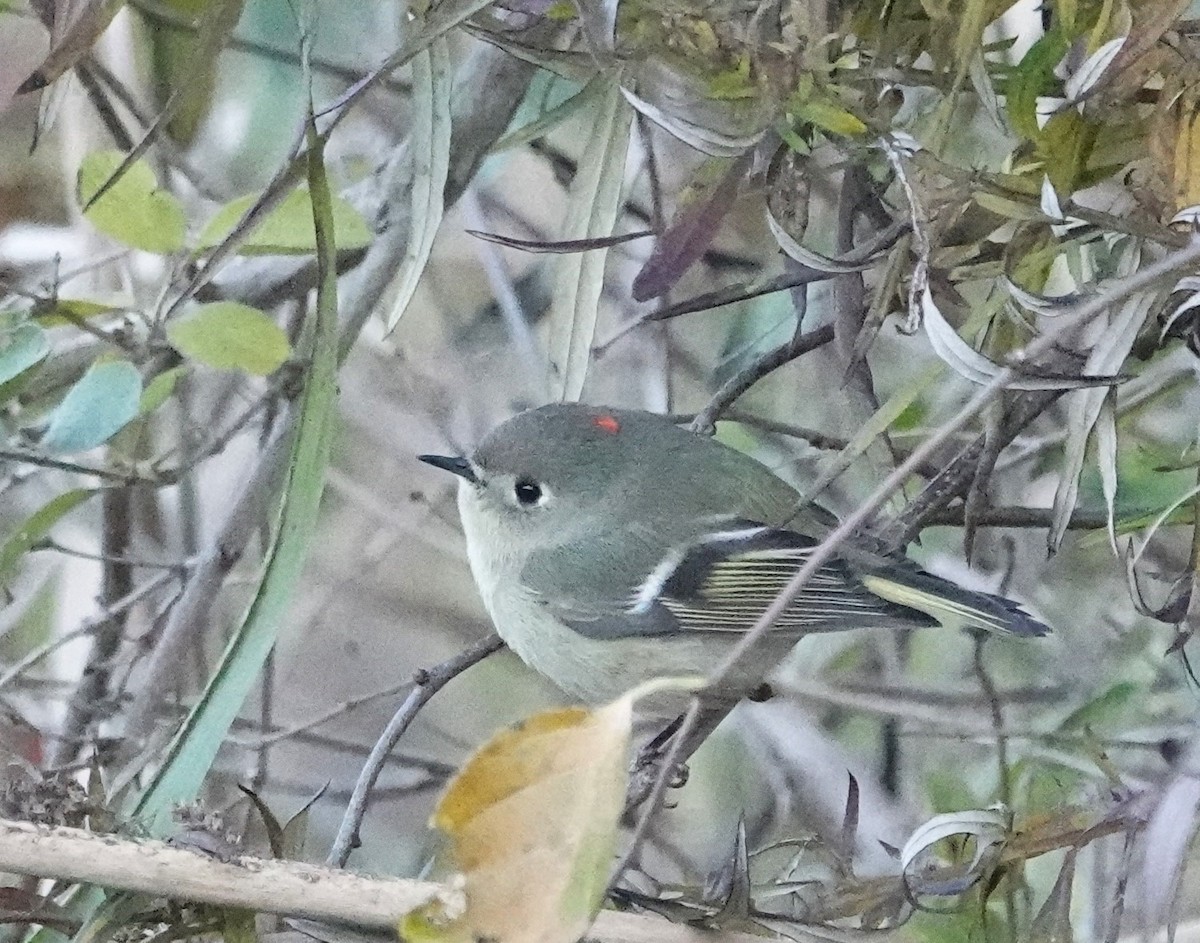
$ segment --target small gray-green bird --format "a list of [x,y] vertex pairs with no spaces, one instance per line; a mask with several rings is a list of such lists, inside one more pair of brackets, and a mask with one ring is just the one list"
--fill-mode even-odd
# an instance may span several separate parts
[[[796,519],[798,493],[760,463],[712,438],[696,435],[648,412],[563,404],[528,410],[497,427],[469,457],[420,456],[421,460],[459,475],[459,505],[473,574],[499,635],[526,662],[576,698],[593,703],[609,700],[647,679],[660,676],[707,676],[754,624],[811,553],[834,518],[819,507]],[[927,573],[901,556],[883,556],[857,545],[844,545],[817,573],[768,632],[741,674],[729,679],[731,692],[743,693],[762,681],[804,634],[860,627],[909,628],[936,625],[1040,636],[1049,629],[1005,598],[967,590]]]

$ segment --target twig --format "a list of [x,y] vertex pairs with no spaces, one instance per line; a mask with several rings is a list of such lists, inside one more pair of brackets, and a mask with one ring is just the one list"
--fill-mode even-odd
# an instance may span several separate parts
[[[1008,748],[1008,740],[1005,734],[1005,722],[1002,704],[996,687],[987,669],[984,659],[986,634],[976,631],[974,640],[973,663],[975,673],[989,705],[992,728],[995,735],[996,758],[998,770],[998,793],[1000,801],[1006,808],[1012,808],[1012,797]],[[1014,937],[1018,927],[1015,892],[1012,882],[1007,882],[1005,889],[1005,904],[1009,931]]]
[[29,652],[0,676],[0,691],[32,666],[62,646],[74,640],[94,633],[115,616],[125,611],[164,585],[174,577],[175,571],[163,571],[121,599],[115,601],[104,611],[75,628]]
[[[111,662],[125,636],[127,608],[118,613],[108,612],[108,618],[102,621],[92,636],[91,646],[79,683],[68,704],[67,714],[63,724],[64,739],[57,742],[51,757],[51,766],[63,765],[75,760],[79,747],[76,741],[91,729],[98,707],[108,692],[111,676]],[[103,556],[101,589],[103,605],[107,611],[115,601],[126,598],[133,590],[133,567],[116,561],[128,552],[132,542],[135,492],[129,488],[105,489],[102,495],[102,520],[101,551]]]
[[[769,279],[730,285],[694,296],[668,306],[658,308],[623,325],[611,336],[594,347],[594,354],[601,355],[628,333],[645,324],[664,320],[695,312],[711,310],[726,305],[835,278],[839,273],[810,268],[797,263],[793,269],[784,274]],[[908,222],[901,222],[883,232],[868,244],[856,250],[852,256],[834,261],[859,261],[889,247],[908,230]]]
[[21,449],[6,448],[0,450],[0,461],[8,461],[42,467],[74,474],[88,475],[123,484],[135,483],[157,484],[157,482],[131,472],[125,472],[87,465]]
[[191,565],[191,561],[182,559],[173,561],[153,560],[127,555],[109,555],[102,553],[93,553],[66,546],[52,539],[45,539],[31,548],[32,551],[47,551],[82,559],[115,563],[134,568],[171,570],[184,573]]
[[391,751],[423,706],[450,681],[467,669],[500,649],[505,643],[493,633],[451,658],[432,668],[418,671],[414,679],[414,686],[373,747],[360,774],[327,859],[327,864],[333,867],[344,867],[353,849],[359,845],[359,829],[364,818],[372,789]]
[[834,340],[834,327],[829,324],[803,334],[794,336],[783,344],[764,354],[737,374],[726,381],[692,422],[692,430],[704,434],[711,434],[715,423],[725,409],[766,375],[808,352]]
[[[625,813],[630,814],[640,803],[645,802],[645,806],[632,834],[626,849],[613,871],[608,886],[610,893],[638,859],[641,847],[646,837],[652,821],[665,799],[666,791],[679,766],[686,759],[685,746],[694,751],[698,744],[693,744],[694,734],[703,711],[702,703],[699,697],[693,697],[658,764],[656,774],[650,782],[649,790],[639,789],[636,778],[631,778],[630,787],[626,800]],[[643,768],[645,774],[655,770],[651,764]],[[639,755],[639,767],[642,759]]]
[[260,509],[272,480],[287,452],[290,410],[285,410],[272,441],[261,453],[259,461],[232,505],[223,527],[199,556],[181,596],[171,613],[151,655],[133,704],[127,713],[121,758],[128,760],[137,754],[154,723],[161,697],[174,687],[188,647],[209,627],[209,613],[226,578],[240,559],[250,539],[259,530]]
[[[1018,506],[998,506],[983,509],[973,521],[977,527],[1020,528],[1045,528],[1051,525],[1053,514],[1052,508],[1037,508]],[[922,527],[937,526],[964,526],[966,510],[962,505],[938,510],[923,516]],[[1100,529],[1107,526],[1107,515],[1102,511],[1075,511],[1068,522],[1068,529],[1085,530]]]
[[348,699],[320,714],[307,720],[283,727],[277,728],[252,740],[241,740],[239,745],[251,749],[259,749],[265,745],[277,743],[286,739],[291,739],[350,713],[365,705],[381,698],[394,696],[411,685],[411,681],[399,685],[392,685],[381,691],[377,691],[355,698]]
[[[1129,877],[1133,867],[1133,860],[1137,845],[1135,832],[1131,830],[1126,833],[1107,921],[1105,943],[1117,943],[1124,911]],[[1184,939],[1182,934],[1176,939]]]

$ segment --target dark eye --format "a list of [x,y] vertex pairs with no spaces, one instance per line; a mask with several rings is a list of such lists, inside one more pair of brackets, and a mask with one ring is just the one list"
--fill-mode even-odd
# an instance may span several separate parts
[[523,506],[532,506],[537,504],[542,498],[542,488],[536,483],[526,479],[521,479],[516,482],[514,492],[518,502]]

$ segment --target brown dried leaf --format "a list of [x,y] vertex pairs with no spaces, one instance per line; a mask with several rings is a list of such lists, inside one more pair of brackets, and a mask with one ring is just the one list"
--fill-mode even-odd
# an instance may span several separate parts
[[450,838],[452,867],[459,870],[467,904],[461,913],[447,913],[443,906],[409,914],[400,930],[405,939],[453,941],[502,940],[506,943],[571,943],[587,931],[604,898],[625,793],[627,756],[632,720],[631,696],[598,709],[569,708],[541,713],[496,736],[477,753],[451,783],[436,808],[432,823]]

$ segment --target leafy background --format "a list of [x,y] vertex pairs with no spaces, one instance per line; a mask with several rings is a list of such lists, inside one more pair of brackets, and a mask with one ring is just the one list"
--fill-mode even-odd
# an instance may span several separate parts
[[[0,14],[0,409],[3,748],[10,760],[7,813],[28,816],[30,784],[104,779],[106,809],[160,832],[170,804],[197,792],[241,831],[263,828],[236,784],[246,784],[283,820],[329,783],[305,816],[307,858],[323,858],[365,753],[419,668],[439,663],[486,632],[486,618],[470,583],[449,483],[412,458],[417,452],[462,450],[518,408],[563,397],[721,419],[715,433],[848,513],[1030,340],[1058,334],[1003,402],[1041,405],[1006,441],[995,404],[931,455],[879,518],[922,530],[912,555],[944,575],[1021,598],[1056,628],[1048,640],[987,642],[930,630],[901,638],[847,632],[804,641],[771,703],[743,706],[692,761],[692,779],[655,823],[635,886],[642,902],[680,888],[668,915],[707,913],[719,926],[898,925],[901,939],[1105,939],[1167,919],[1178,874],[1181,920],[1196,912],[1186,866],[1196,803],[1191,775],[1195,686],[1188,664],[1196,567],[1195,206],[1200,203],[1197,22],[1190,2],[716,2],[352,4],[221,0],[141,0],[131,3],[8,3]],[[505,653],[459,677],[416,718],[376,787],[355,866],[416,874],[433,848],[426,824],[437,788],[480,740],[560,696]],[[903,509],[982,430],[992,443],[959,495],[922,520]],[[310,85],[334,200],[326,210],[337,251],[317,252],[322,185],[302,132]],[[339,273],[340,340],[329,303],[317,304],[318,258]],[[905,871],[922,908],[870,887],[868,877]],[[943,837],[915,831],[935,813],[954,813]],[[1121,382],[1064,393],[1084,373]],[[744,878],[752,905],[729,905]],[[165,751],[185,712],[194,723]]]

